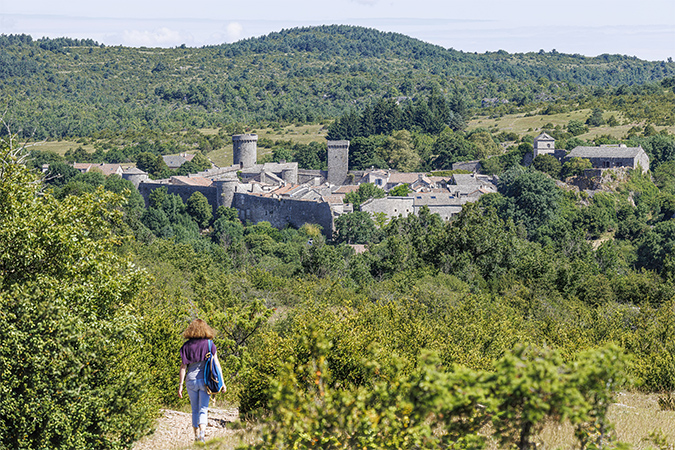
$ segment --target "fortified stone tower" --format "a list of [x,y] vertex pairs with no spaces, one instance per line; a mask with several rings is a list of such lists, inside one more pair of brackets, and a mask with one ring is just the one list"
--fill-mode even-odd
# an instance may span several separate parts
[[341,140],[339,141],[327,141],[327,155],[328,177],[328,183],[332,185],[342,185],[348,173],[348,160],[349,140]]
[[238,165],[242,168],[248,168],[254,166],[257,160],[257,145],[258,135],[253,134],[232,135],[233,147],[233,164]]

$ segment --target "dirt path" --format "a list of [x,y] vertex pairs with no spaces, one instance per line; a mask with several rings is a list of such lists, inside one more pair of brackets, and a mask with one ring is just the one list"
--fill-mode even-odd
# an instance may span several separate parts
[[[191,414],[177,411],[163,409],[161,416],[158,420],[156,430],[154,434],[143,439],[134,445],[133,450],[177,450],[190,448],[194,442],[194,435],[191,423]],[[207,441],[214,438],[221,437],[234,436],[237,432],[226,428],[227,423],[235,422],[238,418],[238,409],[221,409],[209,408],[209,419],[206,431],[206,437]]]

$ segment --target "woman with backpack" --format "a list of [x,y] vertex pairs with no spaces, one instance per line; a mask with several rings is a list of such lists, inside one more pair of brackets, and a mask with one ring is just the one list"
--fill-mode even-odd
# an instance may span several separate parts
[[212,340],[215,336],[214,330],[202,319],[197,319],[192,321],[182,335],[187,340],[180,349],[180,353],[182,361],[179,374],[179,381],[178,396],[182,398],[183,384],[185,379],[192,410],[192,425],[194,429],[195,441],[205,442],[205,430],[208,420],[208,411],[210,396],[204,380],[204,374],[207,357],[211,354],[221,374],[220,365],[216,355],[216,347]]

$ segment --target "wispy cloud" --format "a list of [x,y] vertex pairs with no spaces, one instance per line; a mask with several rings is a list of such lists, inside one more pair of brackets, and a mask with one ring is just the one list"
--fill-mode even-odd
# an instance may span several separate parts
[[178,31],[163,27],[152,31],[144,30],[124,30],[122,34],[122,41],[123,45],[135,47],[143,46],[148,47],[160,47],[175,46],[184,43],[188,43],[192,41],[191,36],[182,34]]
[[226,33],[228,42],[234,42],[238,40],[242,37],[244,29],[240,23],[236,22],[230,22],[226,27]]

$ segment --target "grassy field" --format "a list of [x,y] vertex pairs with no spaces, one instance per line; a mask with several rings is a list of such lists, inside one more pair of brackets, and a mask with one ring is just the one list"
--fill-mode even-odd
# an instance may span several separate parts
[[[564,130],[570,120],[578,120],[584,123],[591,113],[591,109],[583,109],[571,112],[551,115],[537,115],[526,117],[524,113],[508,115],[497,118],[477,117],[468,122],[468,129],[486,128],[494,132],[515,132],[522,136],[528,134],[534,137],[544,130],[545,125],[559,126]],[[587,133],[577,136],[582,139],[591,139],[600,135],[609,135],[615,138],[623,138],[633,126],[644,126],[644,123],[626,123],[625,117],[618,111],[608,111],[602,114],[605,121],[613,115],[621,125],[613,127],[605,126],[593,128]],[[675,127],[658,127],[654,127],[659,131],[665,128],[671,133],[675,132]]]
[[[325,126],[317,124],[299,126],[291,125],[281,128],[275,129],[271,128],[257,129],[253,129],[248,132],[259,135],[259,139],[265,138],[275,141],[280,140],[306,144],[313,141],[323,142],[327,133]],[[64,140],[60,141],[48,141],[31,143],[27,146],[44,151],[52,151],[63,156],[68,150],[77,148],[81,146],[88,152],[92,153],[96,150],[92,144],[84,145],[76,141],[70,140]],[[207,156],[217,165],[222,167],[227,166],[232,164],[232,146],[229,144],[224,147],[208,153]],[[266,154],[270,153],[270,149],[258,145],[258,160]],[[201,134],[210,135],[217,134],[220,129],[200,129]]]
[[[297,143],[307,144],[313,141],[324,142],[327,130],[323,125],[315,124],[298,126],[292,125],[276,129],[270,128],[256,129],[252,129],[248,132],[259,136],[259,141],[263,139],[290,141]],[[207,154],[213,163],[221,167],[231,165],[233,158],[231,144],[223,148],[212,151]],[[270,149],[263,147],[259,143],[257,155],[259,161],[265,155],[271,153]],[[218,130],[207,129],[199,131],[205,134],[214,134]]]
[[47,141],[31,143],[26,146],[28,147],[37,149],[43,151],[51,151],[56,153],[62,156],[70,149],[74,150],[81,146],[88,152],[92,153],[96,150],[93,145],[84,145],[79,143],[75,141],[64,140],[62,141]]

